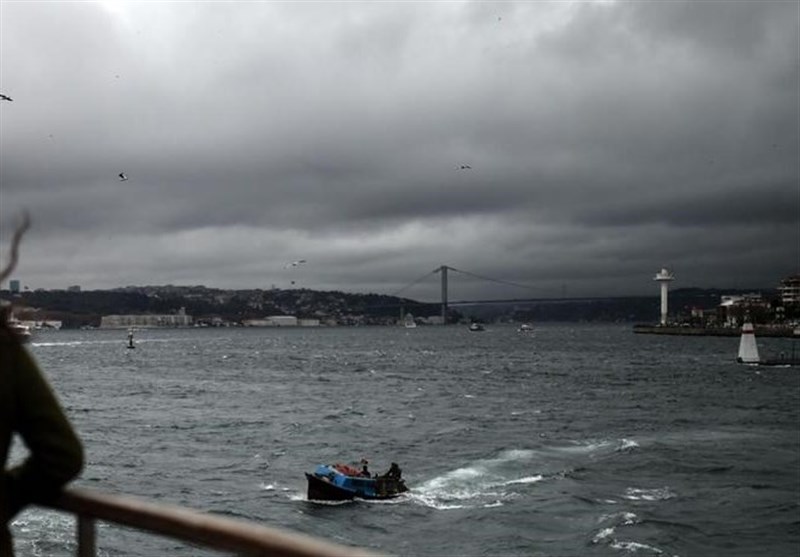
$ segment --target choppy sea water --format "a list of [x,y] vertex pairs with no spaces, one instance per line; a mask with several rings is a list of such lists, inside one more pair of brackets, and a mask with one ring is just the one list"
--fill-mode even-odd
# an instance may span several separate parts
[[[137,350],[126,350],[126,331],[67,331],[40,333],[29,347],[53,384],[85,444],[88,463],[76,486],[129,494],[252,521],[396,555],[792,556],[800,555],[800,368],[754,368],[735,364],[738,338],[635,336],[629,326],[540,325],[533,335],[518,334],[513,326],[489,326],[485,332],[468,332],[465,327],[151,330],[137,332]],[[384,471],[392,460],[400,464],[412,493],[390,502],[325,505],[306,501],[304,472],[323,462],[350,462],[368,457],[373,471]],[[12,523],[18,555],[73,555],[75,550],[73,518],[50,510],[28,509]],[[102,523],[98,531],[99,556],[214,555],[172,540]],[[787,349],[783,339],[760,339],[761,352]]]

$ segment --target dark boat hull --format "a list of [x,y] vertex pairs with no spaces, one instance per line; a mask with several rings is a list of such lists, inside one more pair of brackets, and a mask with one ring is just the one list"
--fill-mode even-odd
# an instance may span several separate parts
[[324,476],[306,473],[308,484],[307,498],[311,500],[326,501],[342,501],[351,500],[356,498],[370,500],[383,500],[395,498],[408,490],[403,481],[389,478],[363,479],[362,482],[370,482],[370,489],[353,489],[345,485],[337,485]]
[[338,501],[351,500],[355,498],[356,492],[343,489],[321,478],[316,477],[312,474],[306,473],[308,484],[307,496],[309,500]]

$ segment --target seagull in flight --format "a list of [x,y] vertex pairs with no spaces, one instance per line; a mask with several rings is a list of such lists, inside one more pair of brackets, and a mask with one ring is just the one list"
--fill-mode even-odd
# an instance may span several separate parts
[[128,179],[128,178],[124,172],[120,172],[118,176],[120,181],[127,181]]
[[13,100],[12,98],[4,94],[0,94],[0,100],[2,100],[12,102]]
[[307,263],[305,259],[301,259],[291,262],[284,266],[285,270],[287,268],[299,266],[301,264]]

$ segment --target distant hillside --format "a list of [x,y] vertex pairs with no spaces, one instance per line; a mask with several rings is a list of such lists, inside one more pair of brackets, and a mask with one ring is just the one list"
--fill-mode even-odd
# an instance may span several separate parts
[[220,319],[227,322],[237,323],[247,319],[256,319],[271,315],[292,315],[302,318],[330,319],[343,324],[378,324],[398,319],[402,308],[418,317],[424,317],[441,314],[439,305],[424,304],[408,299],[376,294],[356,294],[334,291],[315,291],[306,289],[288,290],[225,290],[208,288],[201,286],[169,286],[128,287],[111,290],[81,291],[27,291],[13,296],[7,291],[0,292],[0,298],[11,301],[18,307],[38,310],[20,318],[61,320],[64,327],[98,326],[103,315],[122,314],[173,314],[182,309],[197,320]]
[[[418,317],[440,316],[440,305],[423,303],[408,299],[376,294],[358,294],[335,291],[293,290],[225,290],[196,286],[168,286],[127,287],[118,289],[75,292],[61,291],[27,291],[13,296],[7,291],[0,292],[0,298],[14,302],[16,306],[31,308],[30,314],[20,318],[61,320],[65,327],[98,326],[102,315],[121,314],[169,314],[178,312],[182,308],[197,320],[219,319],[233,323],[275,315],[288,315],[334,321],[340,324],[387,324],[399,319],[401,309]],[[546,300],[498,304],[460,305],[451,308],[449,322],[463,319],[525,321],[656,322],[660,311],[660,297],[652,296],[562,300]],[[692,308],[711,309],[719,306],[721,296],[758,292],[768,300],[777,298],[777,290],[731,290],[684,288],[671,291],[669,301],[671,314],[689,313]]]

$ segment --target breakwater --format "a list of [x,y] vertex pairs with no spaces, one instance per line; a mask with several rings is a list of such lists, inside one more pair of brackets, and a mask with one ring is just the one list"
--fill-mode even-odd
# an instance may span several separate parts
[[[741,328],[721,327],[688,327],[676,326],[642,325],[640,324],[633,327],[633,333],[644,334],[678,335],[687,336],[741,336]],[[796,329],[789,327],[763,326],[755,326],[755,335],[758,337],[769,337],[792,338],[800,339],[800,334],[796,334]]]

